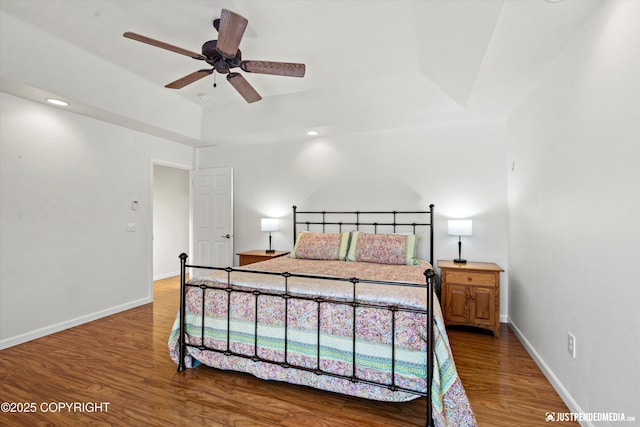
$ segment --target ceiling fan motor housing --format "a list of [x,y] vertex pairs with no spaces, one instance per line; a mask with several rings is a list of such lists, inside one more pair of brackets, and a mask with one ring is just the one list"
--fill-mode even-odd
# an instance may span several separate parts
[[207,58],[206,62],[213,66],[217,72],[225,74],[228,73],[230,69],[240,66],[241,60],[241,50],[237,51],[236,55],[232,58],[226,59],[217,49],[217,40],[211,40],[204,43],[202,47],[202,54]]

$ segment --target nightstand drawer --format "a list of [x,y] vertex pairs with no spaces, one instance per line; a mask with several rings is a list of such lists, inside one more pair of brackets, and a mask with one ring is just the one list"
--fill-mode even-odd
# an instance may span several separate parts
[[249,251],[238,253],[239,259],[239,266],[243,266],[254,263],[268,260],[274,258],[284,256],[290,253],[286,251],[278,251],[268,252],[264,250],[252,250],[254,251]]
[[241,266],[242,266],[259,262],[269,259],[268,257],[262,256],[243,255],[240,259],[239,264]]
[[471,272],[466,271],[464,272],[460,272],[446,271],[446,282],[450,283],[459,284],[468,284],[488,286],[496,286],[496,279],[495,274],[491,273]]

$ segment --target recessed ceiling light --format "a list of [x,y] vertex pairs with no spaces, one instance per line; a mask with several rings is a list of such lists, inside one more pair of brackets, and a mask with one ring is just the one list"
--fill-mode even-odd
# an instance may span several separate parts
[[309,136],[315,136],[319,134],[317,131],[310,130],[309,132],[308,130],[306,134]]
[[560,3],[566,0],[544,0],[545,2],[550,3]]
[[67,102],[62,100],[51,98],[47,98],[46,101],[51,104],[59,106],[67,106],[70,104]]

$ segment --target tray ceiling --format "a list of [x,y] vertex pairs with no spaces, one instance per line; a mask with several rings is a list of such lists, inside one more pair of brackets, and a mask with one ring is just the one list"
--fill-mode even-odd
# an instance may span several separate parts
[[[600,2],[593,0],[567,0],[558,4],[540,0],[460,0],[402,1],[328,0],[306,1],[264,0],[259,1],[171,0],[83,1],[59,0],[39,1],[3,0],[0,4],[0,74],[3,91],[41,102],[46,95],[66,98],[75,112],[195,146],[244,144],[302,139],[311,128],[324,134],[371,131],[454,121],[506,117],[536,85]],[[198,52],[203,42],[218,38],[212,23],[224,7],[245,16],[250,22],[240,47],[244,59],[303,62],[308,69],[304,79],[244,73],[245,77],[264,96],[262,101],[248,105],[221,75],[210,76],[179,90],[165,89],[163,85],[203,67],[203,62],[123,38],[122,32],[132,31]]]

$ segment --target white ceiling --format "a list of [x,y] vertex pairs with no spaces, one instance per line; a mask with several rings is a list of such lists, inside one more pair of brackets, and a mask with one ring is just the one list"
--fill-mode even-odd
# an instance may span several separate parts
[[[328,134],[417,126],[434,123],[504,117],[518,105],[543,76],[577,30],[603,0],[568,0],[557,3],[541,0],[177,0],[0,0],[0,74],[1,90],[40,102],[50,94],[70,100],[72,111],[194,146],[223,145],[300,140],[310,128]],[[304,79],[243,73],[264,100],[248,105],[226,81],[225,76],[210,76],[180,90],[165,89],[163,85],[204,67],[206,63],[121,37],[127,30],[198,52],[203,42],[218,37],[211,23],[223,7],[247,17],[249,24],[240,46],[244,59],[268,60],[306,63],[307,71]],[[206,94],[209,99],[203,102],[198,94]]]

